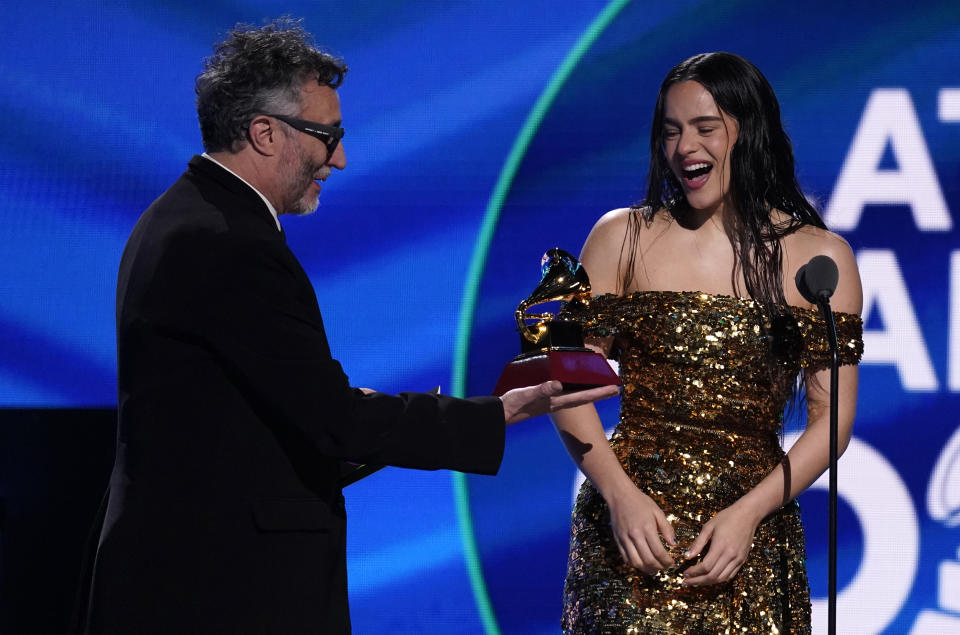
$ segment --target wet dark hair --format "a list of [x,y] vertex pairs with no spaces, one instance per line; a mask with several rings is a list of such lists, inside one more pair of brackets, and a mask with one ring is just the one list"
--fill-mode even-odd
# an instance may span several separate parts
[[225,40],[215,45],[213,55],[205,60],[204,71],[196,77],[197,111],[204,148],[209,152],[240,150],[246,142],[250,123],[256,115],[268,113],[296,115],[299,108],[303,83],[315,77],[318,83],[335,89],[341,84],[348,69],[344,61],[314,47],[311,35],[302,28],[299,20],[281,17],[259,28],[244,24],[237,24]]
[[[738,136],[731,152],[730,196],[737,214],[730,217],[731,226],[725,228],[734,246],[736,259],[732,277],[735,294],[741,295],[738,273],[743,272],[747,295],[771,309],[784,304],[781,239],[805,225],[826,228],[819,213],[803,195],[796,178],[792,146],[782,124],[779,105],[772,87],[757,67],[742,57],[727,52],[716,52],[695,55],[677,65],[668,73],[661,86],[654,113],[650,143],[650,167],[646,197],[643,203],[648,222],[660,210],[666,210],[680,220],[689,207],[680,184],[670,168],[664,152],[664,125],[666,94],[671,87],[681,82],[691,80],[701,84],[713,97],[719,109],[737,121],[739,127]],[[771,209],[777,209],[787,216],[782,222],[773,222]]]

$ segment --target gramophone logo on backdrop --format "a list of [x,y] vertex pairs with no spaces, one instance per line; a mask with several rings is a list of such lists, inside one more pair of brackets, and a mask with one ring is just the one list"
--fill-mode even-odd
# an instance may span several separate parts
[[[960,527],[960,428],[958,428],[946,445],[935,466],[928,486],[927,505],[930,516],[950,528]],[[938,610],[925,610],[920,614],[911,631],[912,635],[940,635],[944,633],[960,633],[960,532],[958,532],[958,550],[956,560],[946,560],[940,563],[938,571]]]

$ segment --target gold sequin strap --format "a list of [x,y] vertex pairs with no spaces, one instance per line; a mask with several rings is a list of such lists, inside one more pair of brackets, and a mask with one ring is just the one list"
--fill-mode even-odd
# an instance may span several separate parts
[[[809,370],[818,370],[829,366],[831,357],[824,320],[818,312],[805,309],[794,309],[794,313],[804,341],[801,365]],[[860,316],[848,313],[834,312],[839,351],[840,365],[858,364],[863,354],[863,324]]]

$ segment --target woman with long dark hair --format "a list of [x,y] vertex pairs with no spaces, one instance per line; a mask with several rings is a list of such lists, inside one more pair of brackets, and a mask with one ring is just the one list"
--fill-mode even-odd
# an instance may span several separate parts
[[[792,283],[798,269],[816,255],[829,255],[839,267],[839,284],[832,299],[840,341],[839,416],[840,452],[850,440],[857,390],[857,363],[862,353],[861,286],[854,257],[845,240],[831,233],[798,187],[791,144],[782,126],[777,98],[766,79],[752,63],[731,53],[695,55],[672,69],[661,86],[651,130],[651,163],[647,195],[642,205],[610,211],[596,223],[580,256],[592,282],[594,297],[588,302],[570,302],[566,314],[583,322],[588,344],[619,360],[624,385],[619,423],[609,443],[592,405],[552,415],[574,461],[587,477],[575,504],[562,620],[565,633],[809,633],[810,603],[804,560],[804,539],[796,497],[826,469],[829,459],[829,353],[823,320]],[[780,446],[784,408],[795,396],[807,399],[807,425],[787,455]]]

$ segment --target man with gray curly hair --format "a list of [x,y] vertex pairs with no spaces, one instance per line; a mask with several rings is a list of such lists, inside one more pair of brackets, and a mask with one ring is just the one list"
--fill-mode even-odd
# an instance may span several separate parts
[[310,281],[286,243],[277,215],[315,211],[323,180],[346,166],[338,88],[348,68],[342,61],[317,49],[297,22],[283,18],[260,28],[239,26],[219,45],[196,80],[197,108],[205,154],[191,158],[186,172],[144,212],[130,236],[120,264],[117,295],[119,419],[116,461],[89,556],[74,628],[88,634],[348,633],[343,469],[352,464],[378,464],[495,474],[502,459],[505,424],[616,394],[615,387],[562,395],[558,381],[510,391],[501,397],[460,399],[434,394],[386,394],[352,386],[328,347],[321,314]]

